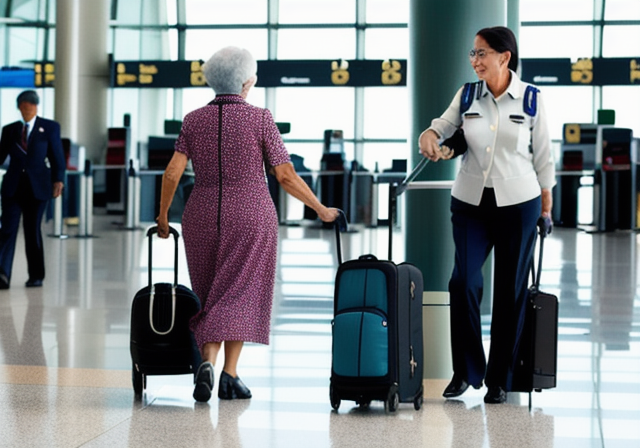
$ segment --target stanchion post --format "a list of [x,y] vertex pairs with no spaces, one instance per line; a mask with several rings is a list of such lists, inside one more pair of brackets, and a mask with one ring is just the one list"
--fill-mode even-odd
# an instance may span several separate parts
[[126,216],[126,221],[123,230],[135,230],[139,229],[139,206],[140,186],[140,182],[135,169],[133,159],[129,159],[129,164],[127,182],[127,193]]
[[135,201],[135,170],[133,166],[133,160],[129,159],[129,164],[127,182],[127,195],[126,214],[126,218],[125,229],[132,229],[134,226],[134,211],[136,206]]
[[85,163],[85,170],[84,175],[86,196],[85,203],[86,234],[86,236],[91,237],[93,236],[93,170],[91,164],[91,162],[87,160]]
[[93,238],[93,176],[91,162],[86,159],[84,171],[80,185],[79,223],[79,233],[76,237],[83,238]]
[[87,232],[87,217],[86,204],[87,192],[86,177],[87,167],[91,163],[87,160],[85,163],[84,171],[80,179],[79,186],[79,198],[78,217],[79,221],[78,226],[78,236],[86,236]]

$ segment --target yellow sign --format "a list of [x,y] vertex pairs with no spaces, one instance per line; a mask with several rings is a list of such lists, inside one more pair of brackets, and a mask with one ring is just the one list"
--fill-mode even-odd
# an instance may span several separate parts
[[593,63],[591,59],[579,59],[576,63],[572,64],[572,68],[571,79],[573,83],[591,84],[593,80]]
[[206,80],[202,71],[203,62],[199,61],[192,61],[191,64],[190,82],[192,86],[206,86]]
[[633,84],[640,82],[640,64],[637,60],[633,59],[630,63],[630,82]]
[[349,63],[343,59],[339,61],[333,61],[331,65],[332,65],[332,69],[331,80],[334,85],[344,85],[348,83],[350,78],[349,70]]
[[117,66],[117,84],[120,86],[126,85],[128,83],[132,83],[137,82],[137,76],[135,75],[126,73],[126,65],[120,62]]
[[399,71],[402,69],[400,62],[394,60],[390,61],[387,60],[382,63],[382,73],[381,80],[383,85],[396,85],[402,82],[402,75]]
[[581,130],[579,124],[565,124],[565,142],[571,144],[576,144],[580,143],[581,135]]
[[40,86],[53,85],[55,80],[55,65],[52,63],[36,63],[34,66],[35,78],[34,83],[36,86]]

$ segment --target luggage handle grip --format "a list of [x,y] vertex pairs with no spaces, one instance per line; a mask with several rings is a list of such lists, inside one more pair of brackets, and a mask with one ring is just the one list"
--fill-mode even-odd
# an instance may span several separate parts
[[536,270],[535,259],[531,259],[531,273],[533,286],[538,291],[540,284],[540,280],[542,265],[544,245],[544,241],[547,235],[551,233],[553,228],[553,224],[550,218],[546,216],[540,216],[537,221],[537,233],[539,237],[539,246],[538,265]]
[[338,216],[334,222],[335,229],[336,235],[336,242],[338,265],[342,264],[342,254],[341,237],[340,233],[348,231],[348,222],[345,214],[343,210],[338,209]]
[[[152,285],[152,249],[153,235],[158,233],[158,226],[154,225],[147,230],[148,244],[149,245],[148,252],[149,257],[148,262],[148,284],[150,288]],[[169,232],[174,238],[174,289],[178,284],[178,242],[179,234],[177,230],[169,225]]]

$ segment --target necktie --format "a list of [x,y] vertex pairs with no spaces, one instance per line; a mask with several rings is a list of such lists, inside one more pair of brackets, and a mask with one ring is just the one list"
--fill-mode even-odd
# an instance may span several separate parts
[[25,125],[23,127],[21,139],[21,143],[24,150],[26,151],[28,143],[27,141],[28,133],[28,124],[25,123]]

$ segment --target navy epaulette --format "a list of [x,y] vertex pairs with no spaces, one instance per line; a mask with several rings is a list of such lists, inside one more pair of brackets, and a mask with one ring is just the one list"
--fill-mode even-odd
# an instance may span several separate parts
[[465,83],[462,94],[461,99],[460,110],[460,114],[464,114],[468,110],[475,99],[479,99],[481,96],[483,83],[481,81],[473,83]]
[[523,103],[523,110],[528,116],[535,117],[537,110],[537,94],[539,93],[539,89],[531,85],[528,85],[525,91]]

